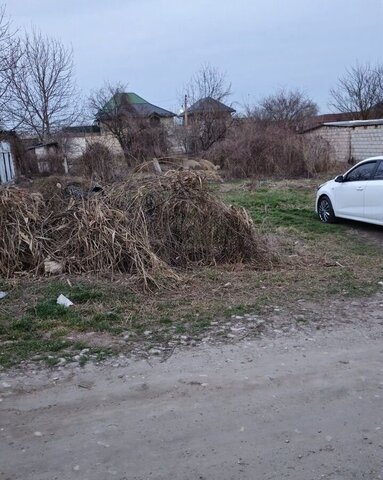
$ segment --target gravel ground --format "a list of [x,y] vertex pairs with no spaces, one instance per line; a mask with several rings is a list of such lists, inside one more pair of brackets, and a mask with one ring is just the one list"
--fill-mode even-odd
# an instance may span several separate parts
[[144,358],[139,352],[131,357],[112,358],[100,365],[64,366],[49,370],[28,368],[0,373],[0,478],[5,480],[24,479],[32,480],[75,479],[87,480],[206,479],[292,479],[297,480],[324,479],[383,479],[383,295],[379,294],[369,299],[359,300],[338,300],[324,306],[301,301],[291,310],[276,306],[266,320],[256,315],[234,316],[231,322],[215,325],[206,336],[198,340],[186,338],[173,350],[162,351],[159,344]]

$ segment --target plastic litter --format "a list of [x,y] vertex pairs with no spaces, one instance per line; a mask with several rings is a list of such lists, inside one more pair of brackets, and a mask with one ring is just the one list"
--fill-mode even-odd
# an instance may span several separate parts
[[74,305],[72,301],[67,298],[67,297],[62,294],[61,293],[57,299],[57,304],[62,305],[66,307],[70,307],[70,306]]
[[61,263],[54,261],[49,260],[45,260],[44,263],[44,269],[45,273],[52,274],[61,274],[63,270],[63,266]]
[[2,291],[0,291],[0,300],[4,298],[8,295],[8,292]]

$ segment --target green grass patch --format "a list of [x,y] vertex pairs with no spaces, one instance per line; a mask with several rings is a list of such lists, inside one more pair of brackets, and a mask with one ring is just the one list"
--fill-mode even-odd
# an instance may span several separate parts
[[230,192],[224,196],[226,201],[235,205],[244,207],[249,211],[254,221],[261,230],[265,232],[276,231],[277,228],[288,228],[300,233],[313,234],[320,234],[337,233],[342,230],[342,226],[324,224],[320,222],[315,212],[315,193],[311,191],[301,190],[296,190],[288,188],[273,189],[267,188],[261,188],[248,192]]

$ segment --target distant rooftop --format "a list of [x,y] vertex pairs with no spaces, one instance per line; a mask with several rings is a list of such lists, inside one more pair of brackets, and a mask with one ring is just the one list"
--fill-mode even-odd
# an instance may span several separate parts
[[98,114],[98,118],[100,118],[117,113],[129,112],[130,113],[142,117],[147,117],[156,116],[166,118],[175,117],[175,114],[167,110],[152,104],[133,92],[122,92],[114,95],[105,105]]
[[[220,112],[235,113],[236,110],[215,99],[211,97],[206,97],[197,101],[188,108],[188,114],[194,114],[210,112]],[[182,117],[184,116],[185,112],[184,112],[179,115]]]
[[302,131],[302,133],[317,129],[323,126],[332,127],[355,127],[366,126],[383,125],[383,118],[376,118],[378,119],[360,120],[347,120],[328,122],[313,123]]
[[368,120],[353,120],[347,121],[327,122],[320,124],[324,126],[335,127],[349,127],[366,126],[383,125],[383,119],[372,119]]
[[78,126],[73,126],[64,128],[63,131],[65,133],[71,133],[75,134],[82,133],[100,133],[100,127],[97,125],[80,125]]

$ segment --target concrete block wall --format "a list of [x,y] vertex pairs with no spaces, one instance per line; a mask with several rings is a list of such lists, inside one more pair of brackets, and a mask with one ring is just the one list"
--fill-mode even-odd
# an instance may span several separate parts
[[383,125],[370,125],[368,126],[346,127],[322,126],[314,130],[306,132],[305,135],[311,137],[320,137],[328,141],[334,158],[336,162],[346,163],[350,161],[355,163],[369,157],[383,155]]
[[332,151],[332,155],[336,162],[347,163],[350,157],[350,149],[351,129],[347,128],[322,126],[314,130],[305,133],[305,137],[306,136],[312,137],[310,138],[320,137],[326,140],[329,144]]
[[351,154],[352,158],[356,163],[368,157],[383,155],[383,125],[375,125],[377,126],[355,127],[351,130]]

